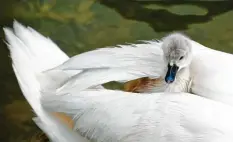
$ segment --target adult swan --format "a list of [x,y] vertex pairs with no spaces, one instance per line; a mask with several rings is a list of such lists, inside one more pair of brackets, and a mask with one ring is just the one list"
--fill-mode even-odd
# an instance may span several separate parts
[[[44,75],[45,71],[66,61],[68,58],[52,41],[44,37],[32,29],[24,27],[15,21],[14,26],[14,32],[9,29],[5,29],[8,45],[13,63],[13,68],[19,83],[21,89],[25,97],[35,112],[38,117],[34,119],[37,124],[49,137],[52,141],[59,142],[72,142],[107,141],[116,142],[120,141],[127,142],[151,142],[155,141],[164,142],[204,142],[208,141],[215,142],[231,142],[233,138],[232,131],[233,133],[233,107],[201,97],[185,93],[165,93],[137,94],[125,92],[93,88],[94,86],[102,84],[97,81],[93,84],[89,85],[82,89],[76,86],[79,91],[71,90],[66,90],[69,94],[59,95],[48,94],[44,89],[54,89],[62,83],[58,83],[54,85],[44,84],[48,74]],[[55,112],[62,112],[73,118],[74,122],[74,132],[67,128],[65,124],[61,121],[53,114]],[[93,72],[85,72],[87,78],[83,82],[84,84],[94,80],[98,80],[99,76],[94,75],[100,70],[93,70]],[[78,73],[74,72],[58,73],[64,76],[51,77],[56,79],[65,80],[65,73],[67,78]],[[52,75],[51,69],[49,75]]]

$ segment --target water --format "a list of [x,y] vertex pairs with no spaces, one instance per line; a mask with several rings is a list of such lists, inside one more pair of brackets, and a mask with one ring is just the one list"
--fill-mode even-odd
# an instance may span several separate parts
[[[91,49],[125,43],[126,42],[134,42],[137,40],[146,40],[159,38],[172,31],[181,31],[185,33],[193,39],[209,47],[223,51],[233,53],[233,2],[228,1],[220,2],[195,2],[189,1],[184,4],[180,3],[162,2],[156,2],[143,0],[139,1],[115,0],[48,0],[10,0],[1,2],[0,11],[0,26],[11,26],[14,18],[21,22],[34,28],[43,34],[50,37],[54,41],[68,54],[71,56]],[[3,42],[0,42],[0,82],[1,88],[0,93],[1,97],[0,102],[0,142],[23,142],[30,141],[31,137],[40,130],[34,124],[31,119],[33,114],[29,106],[23,97],[20,91],[11,67],[7,49]],[[1,30],[0,35],[3,40],[3,34]]]

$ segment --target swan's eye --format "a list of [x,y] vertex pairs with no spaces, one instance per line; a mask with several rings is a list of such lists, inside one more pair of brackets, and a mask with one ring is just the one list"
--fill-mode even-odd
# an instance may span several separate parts
[[180,60],[181,60],[185,57],[183,56],[181,56],[179,59]]

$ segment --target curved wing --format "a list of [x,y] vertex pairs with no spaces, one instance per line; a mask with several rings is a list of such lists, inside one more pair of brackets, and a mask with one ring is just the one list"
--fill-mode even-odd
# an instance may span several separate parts
[[197,96],[184,93],[165,93],[145,94],[143,95],[119,91],[105,90],[89,90],[74,94],[54,96],[45,96],[42,100],[42,104],[46,110],[54,112],[63,112],[72,116],[75,122],[75,129],[90,140],[93,141],[108,141],[115,142],[119,141],[128,142],[132,142],[136,141],[141,142],[152,142],[156,141],[169,142],[217,142],[231,142],[233,137],[232,133],[233,129],[233,107]]
[[142,65],[137,68],[147,67],[146,68],[147,70],[151,72],[153,71],[150,66],[153,66],[152,63],[161,63],[162,58],[160,57],[164,54],[163,53],[160,47],[160,42],[156,41],[145,41],[144,43],[140,44],[116,45],[118,46],[114,47],[110,47],[102,48],[87,52],[74,56],[60,66],[59,66],[54,69],[70,70],[91,69],[112,68],[116,68],[129,67],[133,68],[137,65]]
[[[165,67],[166,66],[163,59],[163,53],[160,47],[160,43],[156,41],[147,41],[147,43],[139,44],[123,45],[119,45],[119,47],[111,48],[103,48],[77,55],[73,57],[60,66],[56,67],[51,71],[58,70],[68,71],[73,70],[82,70],[82,73],[78,74],[74,76],[65,84],[59,90],[59,91],[63,90],[59,93],[64,93],[73,88],[77,89],[82,90],[88,86],[94,86],[112,81],[124,82],[135,79],[144,77],[157,78],[161,77],[164,73]],[[83,80],[90,80],[84,83]],[[93,80],[93,76],[95,77]]]

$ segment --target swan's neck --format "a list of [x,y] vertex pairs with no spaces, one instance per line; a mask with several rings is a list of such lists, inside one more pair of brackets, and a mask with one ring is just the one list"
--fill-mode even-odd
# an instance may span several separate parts
[[189,92],[191,80],[190,69],[189,65],[188,67],[185,67],[181,69],[181,70],[177,72],[176,79],[174,82],[168,85],[165,91],[168,92]]

